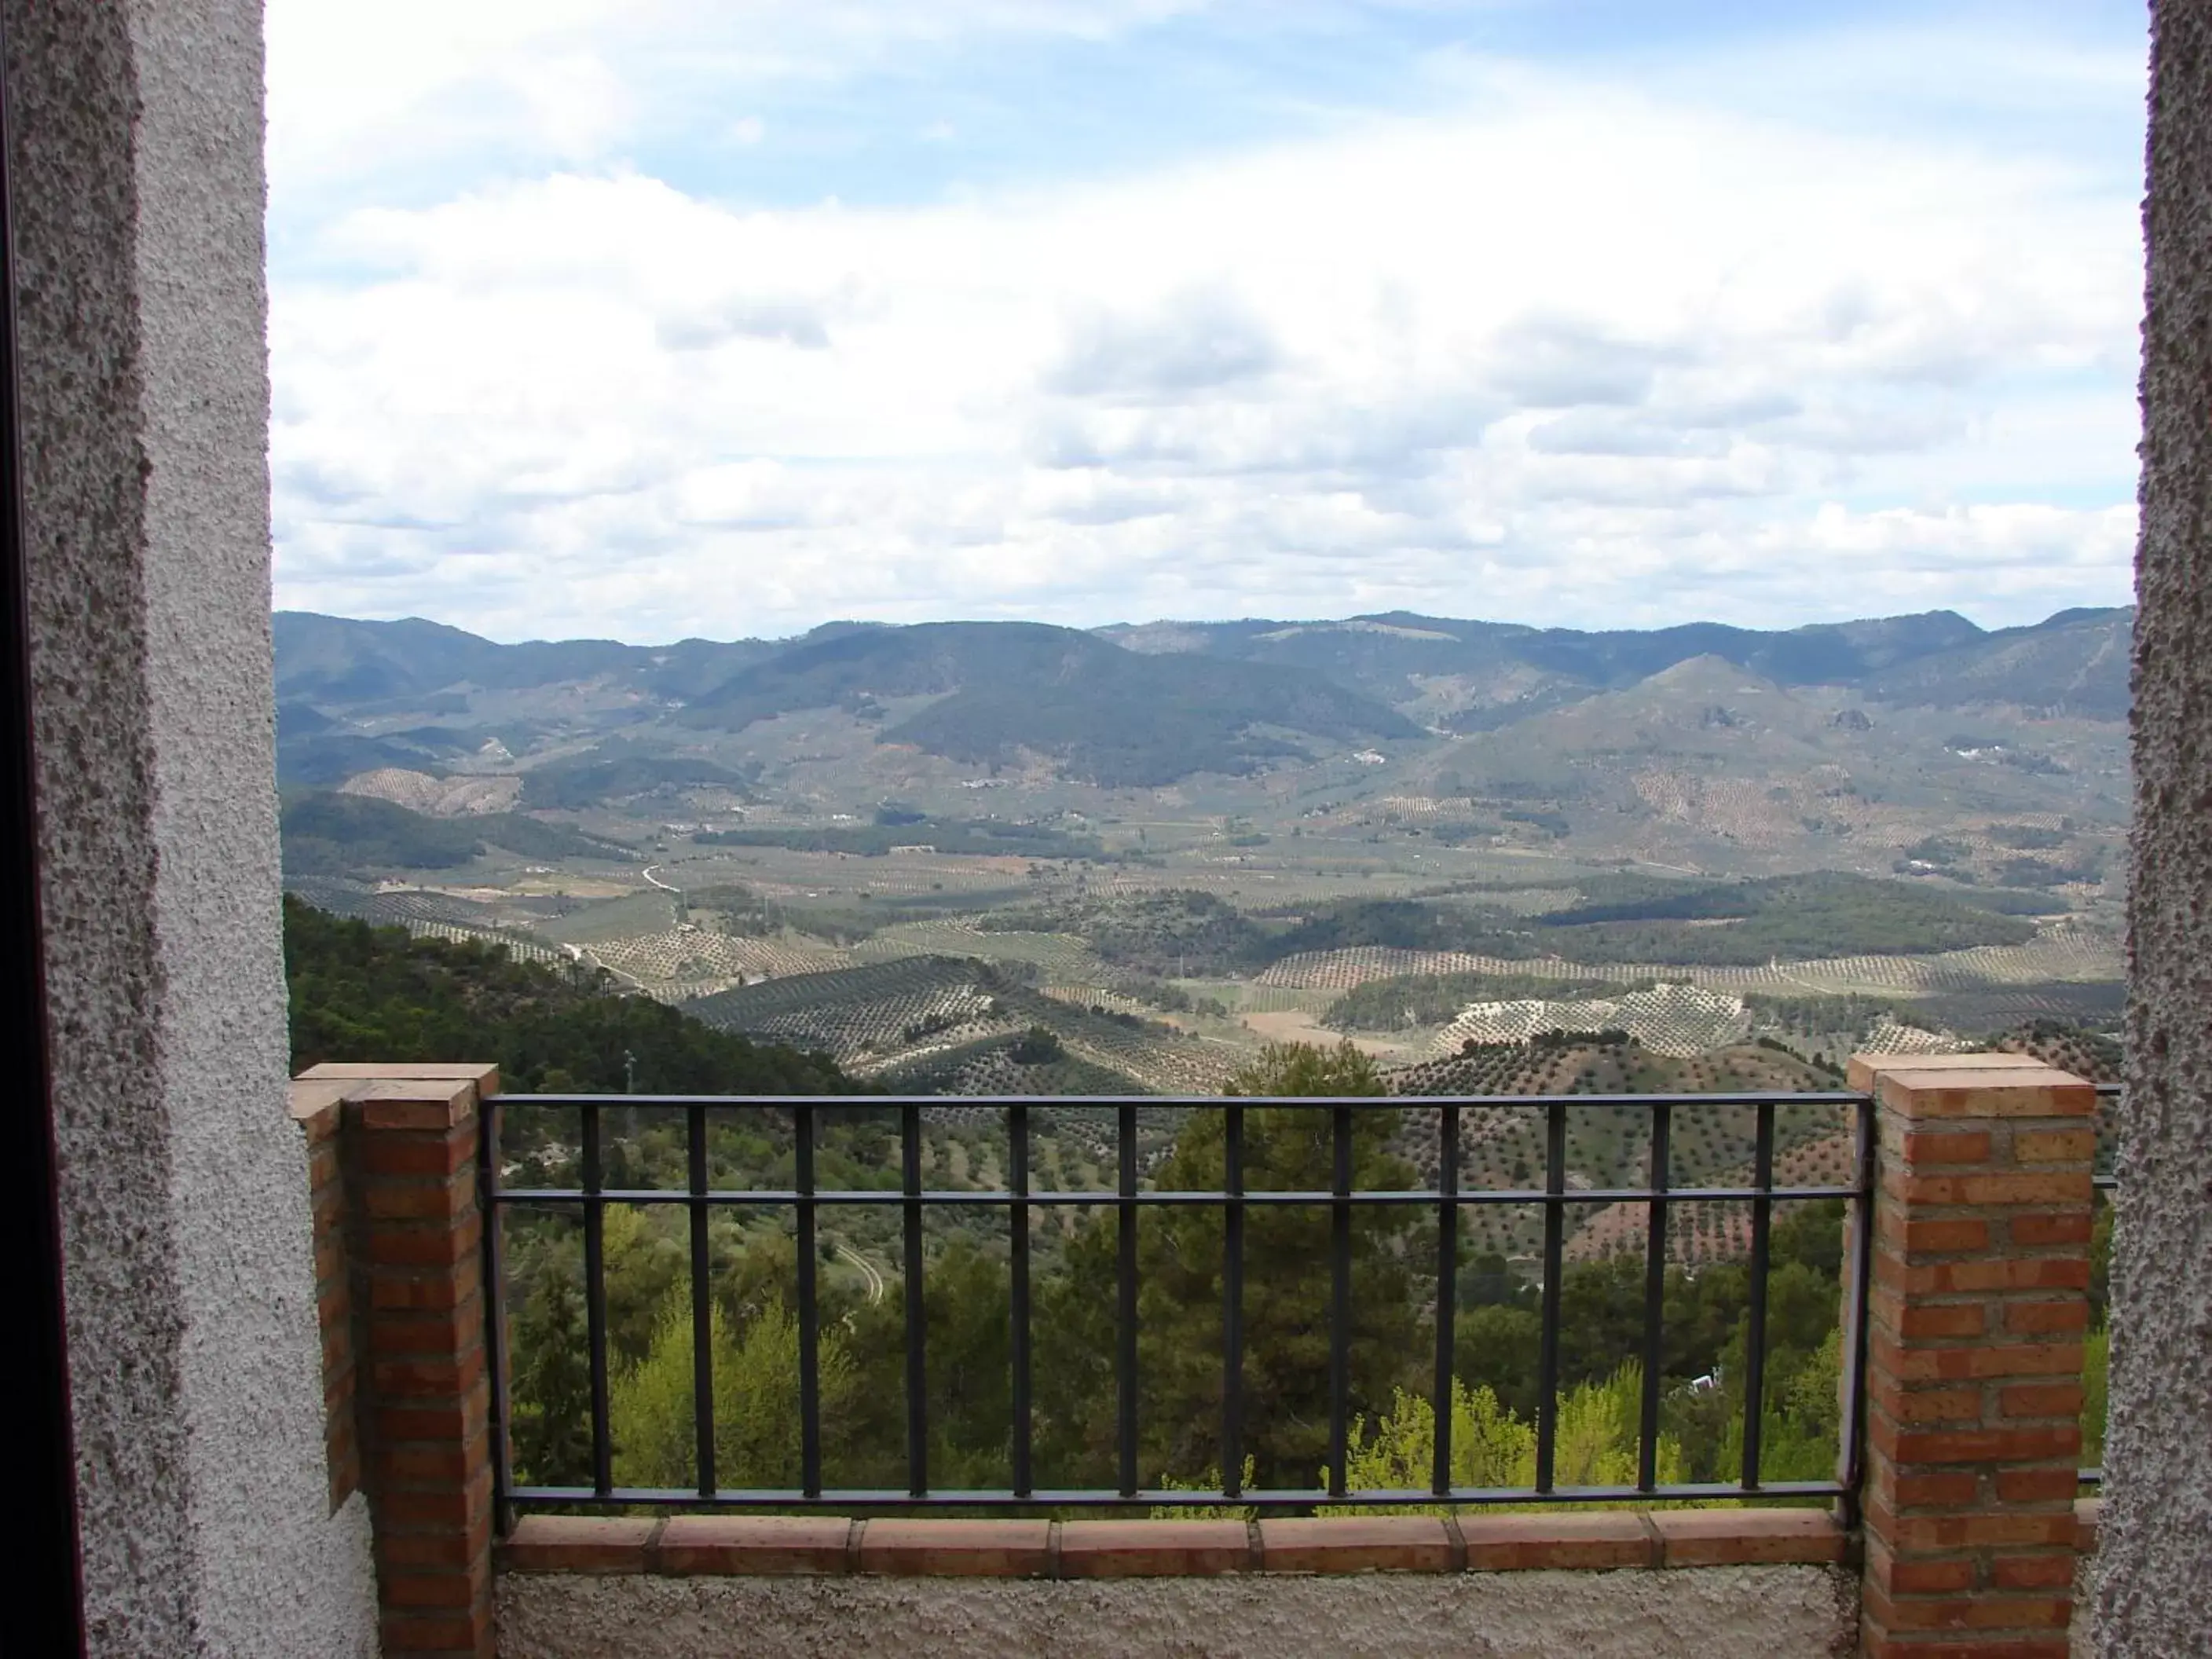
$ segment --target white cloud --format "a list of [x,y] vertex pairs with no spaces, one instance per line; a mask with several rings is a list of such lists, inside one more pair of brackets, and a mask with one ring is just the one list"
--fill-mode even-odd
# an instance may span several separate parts
[[[422,206],[361,206],[310,228],[315,264],[277,277],[273,314],[280,602],[358,613],[431,612],[494,634],[785,632],[832,616],[1030,615],[1056,620],[1386,608],[1594,623],[1720,617],[1781,623],[1940,602],[2004,621],[2125,591],[2133,463],[2129,392],[2140,280],[2132,197],[2035,155],[1803,123],[1505,65],[1459,63],[1466,99],[1434,114],[1340,125],[1328,137],[1164,164],[1142,175],[910,206],[750,210],[702,198],[605,156],[641,99],[588,45],[613,25],[594,1],[445,8],[428,60],[309,112],[305,90],[348,88],[331,44],[290,0],[289,105],[296,180],[359,137],[465,86],[501,85],[535,161]],[[957,29],[1113,32],[1165,4],[804,8],[777,3],[763,40],[835,42],[850,58]],[[632,41],[699,15],[673,4],[623,16]]]
[[[1204,7],[1206,0],[384,0],[374,6],[334,4],[331,0],[268,0],[266,23],[272,182],[279,211],[312,213],[313,193],[408,162],[491,152],[516,163],[573,164],[605,153],[672,94],[726,97],[729,89],[800,80],[832,82],[917,52],[975,39],[1055,36],[1095,40]],[[757,143],[763,125],[755,115],[726,129],[738,143]]]

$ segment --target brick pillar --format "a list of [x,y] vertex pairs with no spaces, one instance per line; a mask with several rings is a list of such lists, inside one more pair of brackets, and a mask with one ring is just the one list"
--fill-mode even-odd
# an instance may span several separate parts
[[339,1408],[350,1393],[372,1522],[383,1655],[495,1655],[491,1586],[492,1478],[477,1161],[480,1099],[498,1091],[496,1069],[480,1065],[323,1065],[313,1068],[294,1085],[294,1110],[308,1129],[311,1179],[317,1181],[317,1264],[325,1325],[326,1397],[331,1405],[332,1487],[336,1494],[348,1435]]
[[289,1109],[305,1133],[313,1228],[313,1249],[325,1413],[325,1452],[329,1508],[334,1514],[361,1486],[350,1254],[345,1238],[347,1207],[341,1152],[345,1083],[294,1083]]
[[2075,1558],[2082,1340],[2087,1323],[2094,1092],[2090,1084],[2019,1055],[1861,1056],[1850,1065],[1850,1081],[1877,1099],[1879,1168],[1869,1313],[1862,1650],[1868,1655],[2067,1659]]

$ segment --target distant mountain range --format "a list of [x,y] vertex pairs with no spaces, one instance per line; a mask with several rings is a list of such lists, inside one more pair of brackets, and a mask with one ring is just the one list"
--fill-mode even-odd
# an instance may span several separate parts
[[1931,709],[1999,707],[2031,719],[2124,720],[2128,708],[2130,609],[2065,611],[2034,626],[1989,631],[1950,611],[1764,632],[1705,623],[1662,629],[1584,632],[1394,613],[1324,622],[1152,623],[1086,631],[1030,623],[830,624],[793,640],[633,646],[604,640],[502,645],[422,619],[374,623],[290,611],[275,617],[280,771],[290,785],[329,785],[377,767],[428,770],[499,744],[521,754],[557,713],[589,708],[601,727],[656,726],[671,733],[732,733],[786,716],[836,710],[873,728],[877,739],[979,768],[1047,763],[1067,778],[1109,787],[1158,786],[1199,773],[1243,775],[1350,750],[1493,732],[1629,689],[1701,658],[1780,688],[1837,687],[1869,702]]
[[1766,632],[1703,623],[1658,629],[1591,632],[1442,618],[1401,612],[1320,623],[1149,623],[1099,630],[1134,652],[1197,653],[1242,661],[1299,666],[1407,710],[1427,702],[1445,717],[1436,723],[1458,732],[1487,729],[1601,692],[1625,689],[1692,659],[1715,658],[1784,687],[1827,685],[1853,688],[1871,700],[1930,707],[2002,702],[2036,713],[2119,720],[2128,712],[2130,609],[2065,611],[2039,624],[1989,632],[1951,611]]

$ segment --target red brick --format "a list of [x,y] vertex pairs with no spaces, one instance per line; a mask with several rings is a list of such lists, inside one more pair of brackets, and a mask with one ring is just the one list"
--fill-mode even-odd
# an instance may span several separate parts
[[[304,1071],[295,1081],[295,1085],[312,1083],[389,1083],[400,1084],[442,1081],[474,1083],[481,1094],[487,1097],[501,1092],[497,1065],[485,1062],[322,1062]],[[359,1087],[348,1091],[348,1098],[361,1098],[363,1091]]]
[[2080,1492],[2078,1468],[2069,1462],[2055,1467],[2000,1469],[1994,1477],[1998,1498],[2010,1504],[2071,1502]]
[[1997,1260],[1911,1263],[1887,1251],[1876,1253],[1875,1282],[1911,1295],[1936,1294],[1979,1294],[2013,1290],[2087,1288],[2089,1273],[2087,1257],[2017,1257]]
[[[1893,1227],[1884,1228],[1878,1224],[1878,1233],[1894,1237],[1909,1256],[1986,1250],[1990,1243],[1989,1223],[1978,1218],[1942,1218],[1905,1220],[1900,1218]],[[1884,1206],[1886,1213],[1895,1215],[1894,1206]]]
[[368,1133],[431,1133],[441,1134],[475,1117],[477,1091],[471,1083],[380,1079],[364,1083],[350,1097],[358,1103],[359,1124]]
[[1891,1595],[1948,1594],[1962,1593],[1972,1589],[1975,1566],[1971,1558],[1929,1561],[1887,1562],[1878,1571],[1869,1562],[1869,1577],[1876,1583],[1887,1583]]
[[1050,1568],[1049,1522],[1041,1521],[936,1520],[871,1520],[862,1526],[858,1563],[862,1572],[907,1576],[1033,1577],[1048,1576]]
[[337,1138],[343,1127],[344,1091],[343,1087],[294,1084],[288,1104],[288,1113],[301,1127],[307,1146],[310,1152]]
[[1987,1594],[1954,1601],[1906,1601],[1892,1603],[1880,1616],[1889,1629],[2033,1631],[2066,1628],[2070,1620],[2071,1600],[2010,1595],[2001,1597]]
[[2063,1426],[1993,1430],[1949,1429],[1897,1433],[1893,1444],[1881,1447],[1900,1464],[2039,1462],[2077,1454],[2081,1444],[2078,1425]]
[[1879,1329],[1870,1334],[1869,1352],[1881,1351],[1875,1362],[1903,1381],[1963,1381],[2013,1377],[2073,1377],[2080,1375],[2082,1360],[2081,1344],[2006,1344],[1985,1346],[1898,1348]]
[[2072,1659],[2072,1648],[2067,1638],[1969,1639],[1961,1643],[1912,1632],[1894,1637],[1869,1624],[1863,1636],[1861,1651],[1865,1659]]
[[1990,1162],[1993,1137],[1986,1131],[1943,1133],[1911,1132],[1903,1139],[1903,1156],[1906,1164],[1977,1164]]
[[2084,1332],[2088,1327],[2088,1308],[2085,1300],[2077,1298],[2063,1301],[2012,1302],[2005,1306],[2005,1328],[2009,1332],[2033,1334]]
[[1894,1169],[1883,1175],[1883,1194],[1907,1205],[1977,1206],[2088,1204],[2093,1189],[2091,1174],[2086,1170],[2071,1173],[2003,1173],[1933,1176],[1911,1175]]
[[386,1612],[381,1621],[381,1652],[385,1659],[401,1659],[410,1655],[459,1654],[477,1656],[479,1659],[495,1659],[495,1645],[489,1596],[482,1606],[465,1617],[410,1615]]
[[489,1518],[492,1484],[488,1468],[465,1484],[445,1482],[424,1488],[404,1487],[381,1494],[376,1507],[376,1535],[381,1542],[388,1528],[411,1531],[462,1529]]
[[377,1579],[380,1599],[386,1607],[465,1611],[475,1606],[486,1593],[489,1582],[489,1564],[480,1560],[459,1570],[380,1571]]
[[466,1167],[473,1169],[479,1145],[479,1137],[472,1121],[442,1135],[388,1133],[365,1134],[355,1163],[368,1176],[447,1176]]
[[378,1360],[369,1367],[371,1387],[381,1400],[456,1395],[467,1392],[483,1374],[484,1357],[481,1344],[464,1353],[445,1359],[425,1358]]
[[424,1267],[453,1266],[472,1262],[481,1245],[481,1214],[471,1212],[450,1226],[412,1225],[390,1223],[365,1230],[363,1255],[371,1263]]
[[421,1356],[452,1358],[479,1346],[484,1336],[483,1317],[479,1299],[471,1294],[453,1307],[421,1311],[379,1310],[367,1323],[368,1352],[374,1359]]
[[1979,1498],[1980,1479],[1977,1474],[1961,1471],[1900,1473],[1893,1478],[1893,1494],[1899,1509],[1942,1508],[1956,1510],[1973,1504]]
[[378,1313],[452,1309],[478,1295],[478,1285],[476,1274],[440,1271],[422,1272],[386,1268],[374,1271],[368,1275],[369,1306]]
[[446,1443],[386,1443],[379,1446],[374,1459],[380,1481],[388,1489],[401,1484],[415,1485],[462,1482],[489,1464],[489,1437],[487,1432],[465,1446]]
[[1449,1571],[1455,1566],[1455,1554],[1449,1532],[1441,1518],[1411,1516],[1262,1520],[1260,1524],[1262,1567],[1267,1571],[1338,1574],[1377,1571]]
[[[445,1532],[379,1534],[375,1542],[379,1563],[386,1568],[451,1567],[465,1566],[478,1552],[490,1548],[490,1516],[488,1510],[473,1525]],[[556,1519],[574,1521],[583,1517],[529,1517],[530,1521]]]
[[678,1516],[669,1520],[653,1553],[653,1571],[672,1575],[783,1576],[840,1574],[848,1571],[853,1523],[843,1517],[793,1516]]
[[1878,1374],[1869,1377],[1869,1397],[1872,1403],[1899,1423],[1914,1424],[1943,1421],[1979,1422],[1983,1403],[1978,1389],[1909,1387],[1893,1376]]
[[474,1170],[464,1170],[439,1179],[375,1180],[364,1183],[362,1211],[373,1223],[392,1220],[450,1221],[471,1212],[477,1206],[476,1179]]
[[1991,1563],[1991,1584],[2000,1589],[2072,1589],[2077,1564],[2073,1552],[2033,1556],[1998,1556]]
[[1997,1409],[2009,1418],[2075,1418],[2081,1415],[2081,1386],[2077,1382],[2016,1382],[2005,1389],[1997,1389]]
[[1241,1521],[1069,1521],[1060,1527],[1059,1569],[1062,1577],[1216,1576],[1243,1571],[1253,1565],[1247,1525]]
[[2015,1162],[2023,1164],[2087,1164],[2094,1158],[2095,1132],[2085,1127],[2054,1131],[2020,1131],[2013,1138],[2013,1156]]
[[459,1398],[429,1399],[398,1403],[374,1401],[376,1433],[388,1440],[457,1440],[467,1437],[489,1419],[489,1386],[483,1379]]
[[502,1569],[515,1571],[553,1571],[597,1574],[636,1574],[646,1571],[647,1548],[657,1523],[650,1518],[535,1515],[522,1517],[497,1550]]
[[1613,1510],[1541,1515],[1502,1514],[1462,1516],[1459,1524],[1467,1546],[1467,1565],[1471,1570],[1491,1571],[1556,1568],[1595,1569],[1657,1566],[1661,1558],[1658,1539],[1634,1514]]
[[2094,1115],[2097,1106],[2094,1085],[2070,1079],[2057,1085],[2042,1080],[2057,1074],[2039,1066],[2008,1071],[1984,1070],[1974,1074],[1972,1082],[1939,1079],[1926,1068],[1881,1077],[1878,1089],[1881,1103],[1911,1122],[1936,1119],[2082,1117]]
[[2010,1218],[2008,1234],[2014,1246],[2038,1248],[2058,1244],[2087,1243],[2092,1237],[2094,1224],[2092,1212],[2086,1207],[2058,1211],[2021,1213]]
[[1691,1510],[1654,1511],[1648,1517],[1661,1536],[1662,1564],[1668,1567],[1765,1564],[1832,1564],[1844,1559],[1846,1536],[1826,1510]]
[[[1899,1552],[1913,1553],[1986,1547],[2071,1545],[2075,1535],[2075,1516],[2071,1513],[1997,1513],[1992,1514],[1889,1517],[1882,1531]],[[1868,1505],[1870,1522],[1875,1505]]]
[[1895,1328],[1905,1339],[1957,1338],[1978,1337],[1984,1334],[1986,1321],[1984,1305],[1977,1304],[1911,1304],[1900,1308]]

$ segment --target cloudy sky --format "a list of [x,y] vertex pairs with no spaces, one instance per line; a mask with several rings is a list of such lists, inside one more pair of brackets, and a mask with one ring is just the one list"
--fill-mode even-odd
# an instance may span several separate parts
[[1057,622],[1346,615],[1389,609],[1599,627],[1711,618],[1767,626],[1950,606],[1992,626],[2127,599],[2132,538],[2144,17],[2119,0],[270,0],[274,490],[278,605],[365,617],[431,616],[497,638],[786,635],[832,618],[1024,617]]

